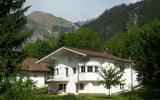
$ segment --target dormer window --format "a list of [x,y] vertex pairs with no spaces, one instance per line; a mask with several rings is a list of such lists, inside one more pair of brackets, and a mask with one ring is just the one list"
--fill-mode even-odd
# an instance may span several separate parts
[[87,72],[93,72],[93,66],[87,66]]

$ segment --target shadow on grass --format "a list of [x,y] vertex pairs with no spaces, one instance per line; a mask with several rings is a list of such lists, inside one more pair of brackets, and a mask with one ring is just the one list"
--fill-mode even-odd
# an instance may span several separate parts
[[136,90],[126,93],[121,94],[121,96],[128,97],[134,97],[132,96],[136,97],[143,98],[141,99],[148,100],[154,100],[152,99],[159,100],[160,98],[160,89],[150,88],[143,88]]

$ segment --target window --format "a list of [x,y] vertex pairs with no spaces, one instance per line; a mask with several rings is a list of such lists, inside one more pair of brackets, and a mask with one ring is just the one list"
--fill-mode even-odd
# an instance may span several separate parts
[[68,68],[66,68],[66,77],[70,76],[68,74]]
[[59,86],[58,90],[63,90],[63,84],[59,84]]
[[124,90],[124,84],[120,84],[120,90]]
[[66,84],[59,84],[59,86],[58,90],[64,90],[62,91],[66,92]]
[[73,73],[76,73],[76,68],[73,68]]
[[87,72],[93,72],[93,67],[91,66],[87,66]]
[[57,67],[55,70],[55,74],[58,75],[59,73],[59,69]]
[[95,66],[95,72],[98,72],[98,66]]
[[85,84],[81,83],[80,84],[79,90],[83,90],[84,89],[84,85]]
[[81,72],[85,72],[85,66],[82,66],[81,68]]
[[78,83],[80,84],[76,84],[76,90],[84,90],[84,83]]

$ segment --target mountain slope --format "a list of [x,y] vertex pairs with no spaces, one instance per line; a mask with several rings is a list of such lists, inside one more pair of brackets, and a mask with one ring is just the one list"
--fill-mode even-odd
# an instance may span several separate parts
[[125,31],[132,27],[134,25],[140,25],[140,26],[145,24],[151,22],[156,19],[160,19],[160,10],[159,12],[160,6],[160,0],[143,0],[134,4],[126,5],[124,4],[116,6],[110,9],[105,11],[100,17],[95,20],[82,26],[82,27],[86,27],[91,29],[96,32],[101,37],[102,41],[106,41],[107,40],[111,37],[115,35],[120,32]]
[[31,41],[34,41],[38,39],[43,40],[45,39],[58,38],[62,35],[72,31],[75,30],[76,26],[70,22],[62,18],[57,17],[47,13],[39,12],[41,11],[35,11],[37,12],[33,12],[27,16],[27,28],[28,30],[32,30],[33,32],[33,36],[31,37]]

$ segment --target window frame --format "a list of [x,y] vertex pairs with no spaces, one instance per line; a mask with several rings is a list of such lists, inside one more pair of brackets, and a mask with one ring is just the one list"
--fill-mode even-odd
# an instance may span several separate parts
[[58,86],[58,90],[63,90],[63,85],[65,84],[59,84]]
[[77,68],[75,67],[73,67],[73,74],[76,74],[77,72]]
[[66,77],[69,77],[69,69],[67,68],[65,68],[66,72]]
[[95,66],[95,68],[94,72],[98,72],[99,71],[98,68],[100,66]]
[[80,83],[79,86],[79,90],[84,90],[84,83]]
[[76,90],[84,90],[84,83],[76,83]]
[[[85,67],[86,66],[81,66],[81,72],[84,73],[86,72]],[[82,69],[83,68],[85,69]]]
[[[93,66],[87,66],[87,72],[93,72]],[[91,69],[90,70],[90,68],[91,68]]]

